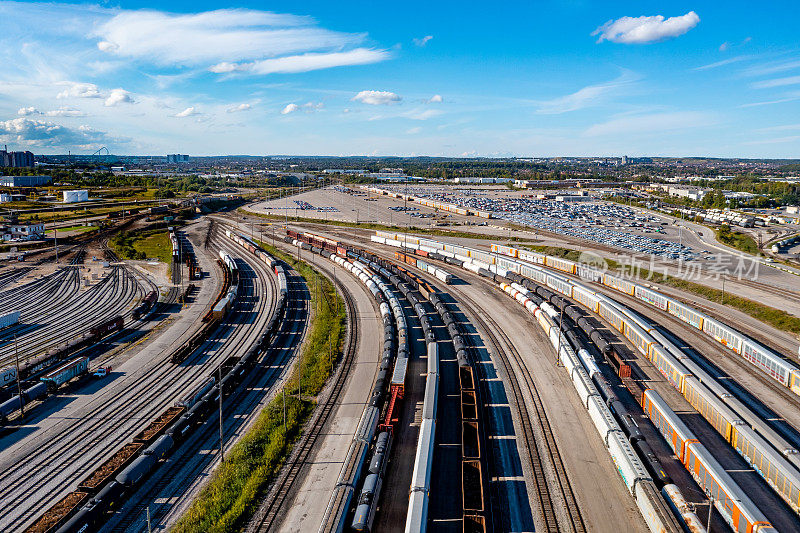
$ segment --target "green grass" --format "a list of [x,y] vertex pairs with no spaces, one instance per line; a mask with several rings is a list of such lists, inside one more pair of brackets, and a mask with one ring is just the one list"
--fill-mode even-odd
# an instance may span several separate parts
[[[78,225],[76,226],[64,227],[58,228],[58,233],[67,232],[77,232],[84,233],[97,230],[99,228],[96,226],[88,226]],[[53,236],[53,230],[47,230],[46,233],[47,236]]]
[[759,249],[755,240],[750,236],[744,233],[732,231],[728,225],[723,225],[715,231],[717,240],[721,243],[751,255],[759,255]]
[[[302,369],[295,366],[284,393],[278,395],[262,410],[253,426],[227,453],[225,462],[218,467],[212,479],[172,530],[179,533],[223,533],[240,531],[266,494],[270,482],[280,469],[301,434],[304,425],[311,415],[318,395],[331,372],[331,357],[335,361],[340,357],[345,325],[344,306],[332,283],[307,264],[297,260],[261,242],[268,252],[290,264],[305,278],[311,295],[310,308],[314,310],[313,320],[301,353]],[[286,394],[286,427],[283,423],[283,394]],[[297,399],[299,377],[301,377],[303,398]]]
[[160,261],[169,265],[172,261],[172,247],[167,230],[152,230],[150,231],[138,232],[134,233],[124,232],[119,233],[109,240],[110,247],[123,259],[128,259],[143,260],[151,258],[156,258]]

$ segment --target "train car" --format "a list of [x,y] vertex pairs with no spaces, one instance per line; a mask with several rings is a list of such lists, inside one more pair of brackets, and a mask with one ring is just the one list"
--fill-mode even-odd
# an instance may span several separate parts
[[694,327],[702,330],[704,321],[706,317],[704,314],[699,312],[680,302],[671,299],[668,303],[667,311],[674,316],[680,319]]
[[703,322],[703,331],[717,341],[738,353],[741,353],[743,338],[742,334],[714,319],[706,317]]
[[668,306],[669,298],[655,291],[637,284],[634,287],[634,296],[639,299],[649,304],[662,310],[667,310]]
[[729,408],[703,384],[694,376],[686,376],[684,379],[684,389],[683,394],[686,399],[725,439],[730,442],[732,438],[732,433],[736,425],[744,424],[744,421]]
[[572,297],[581,304],[594,312],[598,312],[598,308],[600,299],[594,292],[580,285],[574,285],[572,293]]
[[122,330],[124,325],[124,321],[122,316],[117,316],[90,328],[90,334],[98,339],[111,333]]
[[565,259],[554,257],[549,256],[545,256],[544,264],[549,267],[562,271],[569,273],[575,273],[576,263],[572,261]]
[[380,475],[373,473],[369,473],[366,477],[359,495],[351,527],[353,531],[367,532],[372,531],[372,527],[379,499],[383,479]]
[[771,524],[755,504],[722,467],[705,447],[698,442],[689,442],[686,447],[685,464],[695,480],[706,494],[713,494],[715,498],[714,503],[716,508],[735,531],[745,533],[777,533]]
[[777,451],[758,433],[746,425],[736,426],[731,442],[733,446],[767,481],[792,508],[796,512],[800,511],[800,477],[797,471],[784,456]]
[[42,382],[46,383],[49,390],[54,390],[60,386],[74,378],[86,373],[88,369],[88,357],[82,357],[65,364],[41,378]]
[[603,284],[621,292],[631,295],[634,294],[635,285],[634,283],[619,276],[607,273],[605,273],[603,277]]
[[0,370],[0,386],[5,386],[15,382],[17,378],[17,372],[16,367],[12,366],[8,366]]
[[[800,394],[800,383],[797,377],[800,377],[800,374],[794,366],[788,363],[781,357],[751,339],[743,338],[740,354],[747,360],[758,367],[764,372],[783,385],[792,389],[795,394]],[[790,377],[794,372],[796,379],[790,382]]]
[[615,328],[622,333],[626,317],[620,310],[607,299],[603,298],[598,302],[598,314],[607,321]]
[[650,360],[653,364],[670,383],[674,387],[679,391],[683,393],[684,387],[684,379],[688,376],[692,375],[676,358],[660,345],[654,343],[651,346],[649,355]]
[[623,334],[637,349],[641,353],[647,357],[650,352],[650,346],[654,344],[652,337],[643,329],[628,318],[623,321]]
[[546,282],[547,286],[567,296],[572,296],[572,291],[573,285],[568,281],[564,279],[560,276],[556,276],[548,274],[546,278]]
[[19,323],[20,319],[20,311],[13,311],[0,315],[0,329],[6,328]]

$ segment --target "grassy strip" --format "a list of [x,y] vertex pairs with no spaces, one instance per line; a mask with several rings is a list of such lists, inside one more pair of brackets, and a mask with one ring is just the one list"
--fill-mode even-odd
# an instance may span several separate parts
[[[605,258],[610,271],[620,272],[632,279],[662,284],[694,294],[716,303],[720,303],[743,312],[748,315],[777,329],[798,335],[800,335],[800,318],[785,311],[771,307],[755,301],[728,293],[724,295],[721,290],[680,278],[638,267],[624,266],[614,260]],[[579,259],[581,252],[577,250],[565,248],[548,246],[525,245],[522,247],[538,252],[575,261]]]
[[169,265],[172,261],[172,245],[166,230],[160,229],[133,233],[121,231],[109,240],[109,245],[121,258],[126,259],[144,260],[150,258],[156,258],[160,261]]
[[[289,217],[288,223],[306,223],[382,231],[415,234],[484,240],[497,240],[502,238],[497,235],[486,234],[457,230],[429,228],[424,228],[413,226],[409,227],[374,223],[358,223],[343,221],[318,219],[303,217]],[[284,216],[250,212],[245,210],[240,210],[243,214],[281,222],[287,221]],[[514,242],[538,242],[538,240],[513,236],[510,240]]]
[[[285,389],[264,408],[253,426],[229,451],[223,464],[218,467],[212,479],[172,530],[181,533],[222,533],[240,531],[257,508],[260,501],[265,495],[270,482],[278,472],[301,434],[303,426],[311,415],[316,402],[314,398],[322,389],[332,370],[331,359],[337,359],[341,354],[345,323],[344,305],[331,282],[307,264],[262,243],[267,251],[289,264],[306,280],[311,296],[310,304],[315,310],[313,321],[301,355],[301,372],[295,367]],[[299,378],[301,378],[303,397],[301,401],[297,396]],[[286,426],[283,422],[284,394],[286,402]]]
[[755,240],[750,236],[744,233],[733,231],[731,229],[728,225],[723,225],[715,231],[716,237],[719,242],[743,252],[752,255],[759,255],[759,249]]
[[[79,226],[63,227],[57,229],[59,233],[74,232],[84,233],[94,231],[99,229],[98,226],[89,226],[77,225]],[[45,234],[48,237],[53,237],[54,233],[54,230],[46,230]]]

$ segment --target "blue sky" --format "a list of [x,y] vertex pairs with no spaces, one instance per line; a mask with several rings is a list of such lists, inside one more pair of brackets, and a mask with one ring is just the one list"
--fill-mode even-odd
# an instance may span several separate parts
[[532,1],[489,4],[451,1],[402,3],[334,2],[205,3],[193,2],[104,4],[0,2],[0,143],[38,153],[91,153],[105,145],[115,154],[266,154],[487,156],[634,155],[749,157],[800,157],[800,53],[795,22],[800,12],[797,2],[767,2],[754,8],[752,2],[672,2]]

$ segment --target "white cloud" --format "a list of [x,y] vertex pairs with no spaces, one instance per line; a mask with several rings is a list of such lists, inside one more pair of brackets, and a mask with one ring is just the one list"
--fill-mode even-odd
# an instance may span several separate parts
[[363,90],[353,97],[351,101],[357,101],[371,105],[386,105],[402,101],[402,97],[392,92],[385,91]]
[[298,73],[336,67],[369,64],[382,61],[390,57],[389,51],[364,48],[358,48],[346,52],[312,53],[260,60],[249,63],[238,63],[222,62],[214,65],[209,68],[211,72],[223,74],[224,73],[244,72],[259,75],[265,75],[277,73]]
[[216,73],[228,73],[241,70],[259,74],[278,72],[301,72],[334,66],[371,63],[389,58],[386,51],[355,47],[365,40],[367,34],[338,32],[318,27],[312,18],[247,9],[221,9],[191,14],[175,14],[152,10],[125,10],[97,25],[93,35],[100,39],[97,44],[99,50],[106,53],[165,66],[185,65],[205,67]]
[[441,103],[443,102],[443,98],[441,95],[437,94],[433,95],[428,101],[428,103]]
[[297,111],[302,110],[307,113],[312,113],[316,111],[322,110],[324,107],[324,103],[320,102],[308,102],[300,105],[293,103],[288,104],[282,109],[281,114],[286,115]]
[[782,98],[766,101],[753,102],[740,105],[741,106],[737,106],[741,108],[758,107],[767,105],[771,105],[796,101],[800,99],[800,92],[788,92]]
[[134,103],[134,100],[129,92],[121,88],[117,88],[112,90],[109,95],[106,99],[104,105],[107,107],[111,107],[116,106],[121,103]]
[[70,128],[53,123],[28,119],[23,117],[0,122],[0,141],[17,144],[27,144],[37,146],[76,146],[82,148],[99,144],[107,144],[108,137],[105,132],[99,131],[87,126],[81,126],[77,128]]
[[247,103],[241,103],[241,104],[231,107],[227,109],[227,113],[234,113],[239,112],[248,111],[252,108],[251,104]]
[[423,110],[417,110],[410,112],[405,115],[408,118],[415,120],[427,120],[443,114],[443,111],[436,109],[427,109]]
[[752,59],[755,57],[751,55],[740,55],[708,64],[697,67],[696,66],[693,70],[699,71],[713,69],[735,63]]
[[73,108],[63,106],[55,110],[51,110],[44,113],[44,115],[52,117],[82,117],[87,115],[80,110]]
[[413,41],[414,44],[419,47],[424,47],[429,41],[433,39],[433,35],[427,35],[421,38],[414,38]]
[[757,76],[768,75],[800,68],[800,60],[793,59],[787,61],[775,62],[764,65],[756,66],[750,68],[744,71],[744,74],[748,76]]
[[623,116],[589,127],[583,134],[590,137],[629,135],[639,135],[651,133],[660,133],[678,130],[689,130],[713,124],[715,120],[709,114],[698,112],[667,112],[643,115]]
[[52,117],[81,117],[86,116],[86,114],[77,109],[66,107],[61,107],[55,110],[43,112],[32,106],[20,108],[17,113],[20,116],[29,116],[40,115]]
[[68,87],[63,91],[57,94],[57,99],[74,98],[100,98],[101,94],[96,84],[90,83],[66,82],[61,82],[60,85],[67,85]]
[[754,88],[768,88],[781,87],[800,84],[800,76],[791,76],[787,77],[779,78],[752,83]]
[[634,73],[629,71],[625,71],[616,79],[606,83],[587,86],[573,93],[546,101],[540,102],[537,112],[540,114],[560,114],[578,110],[598,104],[607,99],[609,96],[623,88],[632,84],[641,78]]
[[193,116],[198,114],[194,106],[191,106],[186,108],[182,111],[174,115],[176,117],[183,118]]
[[422,130],[422,128],[420,127],[414,127],[407,130],[406,129],[406,134],[413,135],[420,133]]
[[693,10],[684,15],[665,19],[663,15],[634,17],[623,17],[616,20],[611,20],[596,29],[591,35],[599,35],[597,43],[607,40],[618,43],[629,44],[643,44],[661,41],[683,35],[693,28],[700,22],[700,18]]
[[730,46],[728,42],[727,41],[720,44],[719,49],[720,52],[724,52],[728,50],[729,46]]

